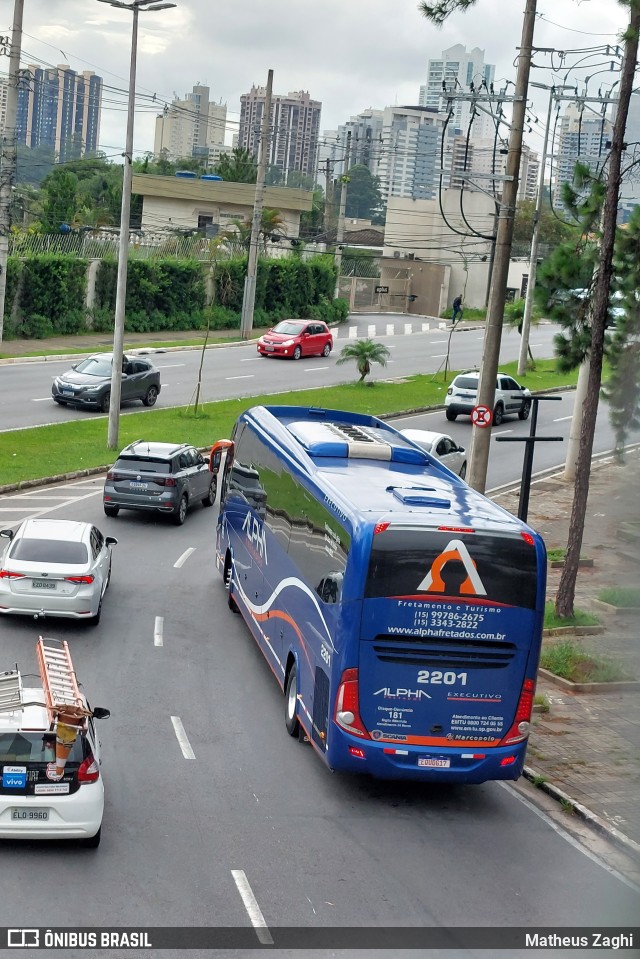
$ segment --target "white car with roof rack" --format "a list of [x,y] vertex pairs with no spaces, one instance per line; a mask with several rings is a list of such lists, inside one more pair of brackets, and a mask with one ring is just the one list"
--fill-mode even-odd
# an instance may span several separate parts
[[52,840],[57,839],[76,839],[93,848],[99,846],[104,808],[104,789],[100,769],[100,746],[93,720],[109,717],[109,710],[99,707],[92,709],[78,686],[67,643],[40,637],[36,646],[41,682],[25,685],[18,667],[0,674],[0,839]]

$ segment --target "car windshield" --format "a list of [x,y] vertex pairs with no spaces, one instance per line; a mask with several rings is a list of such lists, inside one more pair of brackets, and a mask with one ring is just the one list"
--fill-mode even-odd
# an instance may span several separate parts
[[283,321],[274,326],[273,332],[280,334],[292,335],[296,335],[302,332],[304,328],[304,324],[292,321]]
[[26,538],[19,538],[15,540],[10,555],[11,559],[25,562],[54,563],[69,565],[83,565],[87,563],[88,557],[87,549],[84,543],[48,539]]
[[111,377],[112,365],[111,360],[100,357],[90,357],[76,365],[76,371],[87,374],[102,377]]
[[476,391],[478,387],[478,377],[471,377],[459,376],[455,381],[455,387],[465,389]]
[[[18,732],[0,733],[0,763],[29,762],[51,763],[56,759],[55,745],[55,737],[48,733],[28,732]],[[73,762],[81,762],[83,757],[83,737],[79,736],[75,741],[68,759]]]

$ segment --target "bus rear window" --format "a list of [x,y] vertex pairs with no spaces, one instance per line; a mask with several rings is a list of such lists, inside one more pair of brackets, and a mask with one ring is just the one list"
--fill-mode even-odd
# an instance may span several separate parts
[[445,596],[465,602],[484,601],[531,609],[535,608],[537,583],[536,550],[518,534],[475,533],[469,534],[447,531],[392,527],[374,536],[364,598],[393,597],[410,597],[436,600]]

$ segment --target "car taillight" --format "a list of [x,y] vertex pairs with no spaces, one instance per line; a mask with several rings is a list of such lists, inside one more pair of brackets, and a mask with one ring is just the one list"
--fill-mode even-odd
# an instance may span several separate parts
[[24,578],[24,574],[22,574],[3,569],[0,569],[0,579],[5,579]]
[[87,783],[96,782],[99,778],[100,775],[98,762],[95,759],[91,753],[83,761],[78,768],[77,777],[79,783]]
[[124,480],[126,478],[121,474],[114,470],[110,470],[107,474],[107,480],[114,482],[119,482]]
[[354,668],[344,670],[337,693],[334,720],[338,726],[350,733],[363,738],[371,739],[359,715],[358,678],[358,670]]
[[522,688],[513,725],[501,741],[500,745],[506,745],[522,741],[528,737],[535,690],[535,681],[530,679],[525,679]]
[[164,482],[165,487],[176,487],[177,483],[175,478],[171,477],[167,477]]
[[65,580],[73,583],[80,584],[91,584],[94,580],[94,575],[83,575],[81,576],[75,576],[65,577]]

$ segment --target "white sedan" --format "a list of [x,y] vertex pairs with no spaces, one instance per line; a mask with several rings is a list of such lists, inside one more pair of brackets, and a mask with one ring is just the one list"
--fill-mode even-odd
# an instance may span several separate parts
[[38,618],[48,616],[65,617],[88,621],[95,625],[100,621],[103,598],[111,577],[111,547],[118,542],[114,537],[106,537],[92,524],[66,520],[26,519],[16,531],[9,529],[0,531],[0,536],[8,541],[0,560],[0,614],[25,614]]
[[464,479],[466,475],[467,461],[465,449],[459,446],[449,435],[416,429],[404,429],[399,431],[408,439],[436,458],[452,471]]

